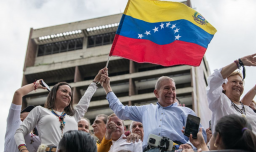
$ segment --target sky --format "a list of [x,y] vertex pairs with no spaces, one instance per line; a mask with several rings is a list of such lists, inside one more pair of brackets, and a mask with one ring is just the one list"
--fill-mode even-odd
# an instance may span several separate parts
[[[0,69],[1,73],[0,78],[0,104],[1,102],[0,111],[1,116],[0,119],[1,123],[0,128],[0,151],[3,151],[4,147],[4,139],[6,127],[6,120],[14,92],[21,86],[24,62],[30,27],[35,29],[50,26],[88,19],[98,17],[121,13],[124,11],[127,1],[128,0],[71,0],[9,0],[3,1],[0,1],[0,16],[1,20],[0,27]],[[256,53],[256,30],[254,29],[256,26],[256,0],[192,0],[192,7],[204,16],[217,30],[217,31],[207,50],[206,55],[211,71],[225,66],[244,56]],[[246,67],[245,92],[249,91],[256,83],[256,67]]]

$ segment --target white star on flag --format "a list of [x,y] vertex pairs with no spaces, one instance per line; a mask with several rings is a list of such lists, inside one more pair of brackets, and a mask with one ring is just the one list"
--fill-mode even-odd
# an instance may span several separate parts
[[172,29],[176,27],[176,24],[173,24],[175,25],[172,25],[171,29],[172,27]]
[[162,22],[160,26],[162,30],[163,27],[164,29],[164,24]]
[[174,33],[179,32],[179,29],[177,27],[174,31]]
[[142,34],[138,34],[138,38],[142,38],[144,36]]
[[147,35],[151,35],[150,32],[151,31],[146,31],[145,34]]
[[155,34],[156,31],[158,31],[158,27],[156,27],[153,29]]
[[166,26],[167,28],[170,24],[171,25],[169,21],[167,24],[166,22]]
[[175,35],[175,40],[180,40],[178,39],[182,36],[179,36],[179,33],[176,37]]

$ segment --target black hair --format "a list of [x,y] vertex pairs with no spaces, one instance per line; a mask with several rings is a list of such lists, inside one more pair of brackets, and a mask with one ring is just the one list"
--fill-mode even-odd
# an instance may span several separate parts
[[225,149],[237,149],[250,151],[254,151],[256,152],[256,137],[254,133],[252,132],[252,128],[251,126],[244,117],[239,116],[235,114],[231,114],[223,117],[218,121],[216,125],[215,130],[214,136],[216,137],[216,136],[218,132],[222,140],[224,150]]
[[63,136],[60,142],[59,143],[59,148],[60,152],[97,152],[97,149],[96,142],[93,137],[89,134],[85,132],[77,130],[69,130],[71,131],[67,131]]

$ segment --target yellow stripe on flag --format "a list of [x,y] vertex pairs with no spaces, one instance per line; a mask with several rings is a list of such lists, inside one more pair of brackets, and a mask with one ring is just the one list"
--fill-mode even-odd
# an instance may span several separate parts
[[155,0],[129,0],[124,13],[125,14],[137,19],[143,20],[143,21],[151,23],[160,22],[166,22],[179,20],[184,19],[189,21],[201,28],[210,34],[215,34],[217,30],[209,23],[205,20],[207,22],[200,22],[200,14],[191,8],[182,3],[176,2],[163,1]]

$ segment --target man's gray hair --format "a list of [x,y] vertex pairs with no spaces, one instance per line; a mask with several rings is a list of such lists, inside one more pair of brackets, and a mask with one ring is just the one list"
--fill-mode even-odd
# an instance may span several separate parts
[[108,117],[108,116],[104,114],[98,114],[95,118],[99,117],[103,117],[103,120],[106,125]]
[[162,81],[167,79],[173,81],[175,84],[175,81],[171,78],[167,76],[163,76],[159,77],[155,85],[155,90],[159,90],[161,86],[161,83]]
[[[133,123],[137,121],[132,121],[130,125],[130,131],[132,134]],[[142,126],[144,125],[142,124],[141,122]]]

